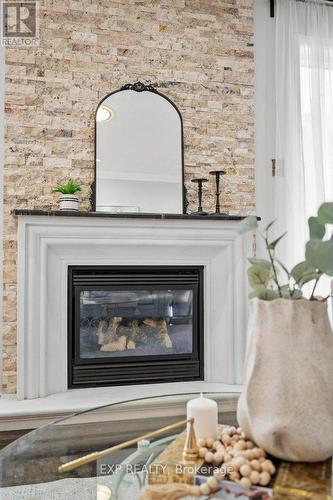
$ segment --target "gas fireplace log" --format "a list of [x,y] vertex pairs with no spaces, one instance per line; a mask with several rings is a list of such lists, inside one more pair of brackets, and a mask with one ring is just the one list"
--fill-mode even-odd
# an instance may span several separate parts
[[104,340],[103,344],[107,344],[118,341],[119,337],[118,332],[119,326],[122,322],[123,318],[119,316],[116,316],[111,318]]
[[98,337],[98,343],[101,345],[100,350],[106,352],[124,351],[126,349],[134,350],[137,346],[137,342],[140,342],[168,348],[172,348],[172,342],[168,332],[168,327],[166,319],[157,320],[150,318],[145,318],[139,326],[139,320],[132,320],[125,323],[123,317],[113,317],[109,322],[109,326],[103,319],[99,323],[97,335]]
[[107,352],[117,352],[124,351],[126,348],[127,340],[126,336],[122,336],[117,339],[119,340],[109,343],[107,343],[101,346],[100,351]]
[[103,345],[104,341],[104,333],[106,330],[107,326],[107,322],[103,320],[100,320],[99,322],[97,334],[98,342],[99,345]]
[[155,345],[168,348],[172,348],[172,342],[168,333],[168,327],[167,323],[165,319],[159,320],[155,320],[150,318],[146,318],[143,322],[142,327],[141,325],[142,336],[146,338],[146,342],[151,343]]

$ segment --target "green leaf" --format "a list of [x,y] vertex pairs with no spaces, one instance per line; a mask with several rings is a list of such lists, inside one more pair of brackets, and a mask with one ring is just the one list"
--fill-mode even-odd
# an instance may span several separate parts
[[307,274],[306,274],[302,276],[302,277],[299,281],[299,285],[302,286],[307,283],[313,280],[319,279],[321,275],[321,273],[315,272]]
[[254,230],[258,227],[257,217],[255,216],[249,216],[240,221],[237,227],[237,231],[239,234],[243,234],[249,231]]
[[283,298],[287,298],[289,299],[291,295],[290,292],[289,284],[286,284],[280,287],[280,288],[282,295]]
[[312,267],[308,265],[310,264],[306,261],[303,261],[295,265],[291,271],[291,275],[297,283],[299,282],[303,275],[315,272],[316,270],[314,266]]
[[298,289],[295,289],[292,294],[291,297],[292,300],[297,299],[295,300],[302,298],[303,296],[302,290]]
[[306,245],[306,259],[308,263],[317,269],[326,274],[333,277],[333,240],[331,239],[327,241],[313,240],[308,241]]
[[272,267],[271,262],[267,260],[264,259],[250,258],[247,260],[254,266],[262,267],[268,269],[269,271]]
[[274,250],[279,241],[288,233],[286,232],[284,233],[279,237],[275,240],[269,244],[267,248],[271,250]]
[[328,240],[320,243],[319,247],[317,248],[316,257],[316,261],[318,264],[318,269],[329,276],[333,276],[333,240]]
[[280,287],[282,295],[283,298],[286,299],[291,300],[295,300],[301,298],[303,295],[301,290],[299,289],[290,290],[289,284],[287,284]]
[[323,243],[319,240],[309,240],[306,244],[306,248],[305,252],[306,262],[308,266],[316,269],[320,266],[317,265],[317,253],[319,246]]
[[276,221],[278,219],[275,219],[269,223],[264,230],[267,232],[270,228]]
[[67,183],[63,185],[59,185],[59,184],[51,191],[54,192],[59,192],[63,194],[73,194],[77,192],[77,191],[81,191],[81,186],[73,181],[72,179],[69,179]]
[[326,228],[325,230],[325,225],[321,224],[318,219],[317,217],[310,217],[308,220],[309,229],[310,235],[310,239],[317,239],[322,240],[325,234]]
[[254,289],[261,288],[266,288],[270,280],[271,274],[270,269],[269,269],[262,267],[256,266],[252,266],[248,268],[248,277],[250,286]]
[[249,294],[249,298],[258,298],[262,300],[266,300],[268,301],[273,300],[279,298],[279,296],[277,292],[273,290],[266,288],[259,288],[255,290],[254,290]]
[[326,202],[328,203],[323,203],[320,207],[318,211],[318,218],[320,223],[323,224],[333,224],[333,202]]

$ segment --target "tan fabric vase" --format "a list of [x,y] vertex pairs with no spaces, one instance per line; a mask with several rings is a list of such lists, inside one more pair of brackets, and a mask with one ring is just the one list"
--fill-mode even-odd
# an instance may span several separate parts
[[244,378],[244,389],[238,404],[238,420],[246,435],[274,456],[285,460],[314,462],[323,460],[333,455],[333,336],[327,313],[327,305],[316,301],[279,299],[271,301],[252,299],[250,305],[250,312],[248,330],[248,342]]

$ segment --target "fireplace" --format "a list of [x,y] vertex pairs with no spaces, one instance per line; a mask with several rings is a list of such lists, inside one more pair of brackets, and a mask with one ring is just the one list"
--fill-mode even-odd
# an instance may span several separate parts
[[203,266],[69,266],[68,271],[68,388],[199,380],[204,380],[203,351]]

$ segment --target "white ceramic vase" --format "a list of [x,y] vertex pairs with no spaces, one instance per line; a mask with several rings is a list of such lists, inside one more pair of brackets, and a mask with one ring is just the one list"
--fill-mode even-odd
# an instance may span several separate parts
[[63,211],[78,211],[78,207],[79,203],[78,197],[74,194],[61,194],[61,195],[59,199],[60,203],[60,210]]
[[239,423],[248,437],[275,457],[291,461],[299,461],[312,462],[324,460],[333,455],[333,336],[328,317],[326,302],[310,301],[303,299],[294,301],[282,299],[267,301],[253,299],[250,304],[250,312],[248,328],[248,343],[245,363],[244,388],[239,400],[237,414]]

